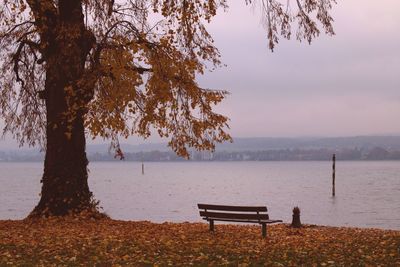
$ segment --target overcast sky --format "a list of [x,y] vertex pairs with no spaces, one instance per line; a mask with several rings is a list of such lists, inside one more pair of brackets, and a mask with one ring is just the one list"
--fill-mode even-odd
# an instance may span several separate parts
[[400,134],[400,31],[400,0],[371,1],[359,0],[338,1],[333,12],[336,35],[332,37],[322,35],[311,44],[282,40],[273,53],[268,50],[265,32],[260,22],[260,14],[247,7],[240,1],[231,1],[229,12],[218,16],[210,28],[221,51],[227,67],[201,78],[201,83],[207,86],[227,89],[232,93],[219,110],[231,117],[231,132],[233,136],[338,136],[384,134]]
[[[198,78],[203,87],[229,90],[231,94],[216,110],[230,117],[231,135],[237,137],[261,137],[342,136],[388,134],[400,134],[400,14],[400,0],[367,1],[363,0],[339,0],[333,11],[334,23],[336,35],[332,37],[322,35],[310,45],[292,40],[281,40],[273,53],[269,51],[266,36],[258,10],[245,5],[243,1],[231,0],[229,10],[225,13],[221,10],[209,28],[222,55],[222,61],[228,66]],[[0,148],[11,144],[10,140],[2,140],[0,144]],[[131,143],[143,142],[132,138]]]

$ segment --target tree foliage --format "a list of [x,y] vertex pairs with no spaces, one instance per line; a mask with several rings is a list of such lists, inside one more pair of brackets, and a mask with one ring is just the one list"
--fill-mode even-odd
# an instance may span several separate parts
[[[220,55],[206,26],[219,11],[228,9],[227,0],[81,0],[14,0],[3,0],[0,4],[0,55],[1,59],[0,96],[1,117],[5,120],[4,132],[10,132],[22,144],[45,144],[46,130],[46,109],[44,100],[48,92],[44,88],[50,72],[50,53],[64,54],[55,43],[64,43],[84,38],[86,42],[79,42],[85,52],[83,70],[73,77],[67,77],[69,83],[64,89],[69,111],[64,114],[65,122],[72,121],[78,112],[84,114],[84,123],[87,135],[113,140],[118,146],[118,137],[134,135],[148,137],[154,130],[162,137],[169,138],[169,145],[180,155],[187,156],[189,147],[200,149],[214,149],[214,143],[232,139],[226,131],[228,118],[213,111],[213,107],[222,101],[227,94],[225,90],[214,90],[200,87],[196,81],[196,75],[202,74],[210,67],[220,67]],[[317,20],[327,34],[333,34],[332,19],[328,12],[336,0],[300,0],[292,1],[265,0],[257,2],[262,9],[270,50],[278,43],[279,35],[289,39],[293,31],[291,25],[296,23],[296,39],[310,41],[320,33]],[[79,6],[80,14],[84,20],[84,28],[69,27],[65,8],[73,5]],[[69,58],[65,64],[76,64],[76,60]],[[253,4],[253,0],[246,0],[246,4]]]

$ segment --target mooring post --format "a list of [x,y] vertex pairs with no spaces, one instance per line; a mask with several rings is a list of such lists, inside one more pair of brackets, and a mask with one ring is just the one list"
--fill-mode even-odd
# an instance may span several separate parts
[[335,164],[336,158],[335,154],[333,154],[332,161],[333,162],[332,165],[332,196],[335,196]]
[[302,226],[300,218],[300,211],[299,206],[298,208],[297,206],[293,208],[292,222],[291,226],[295,228],[298,228],[302,227]]
[[144,163],[142,161],[142,175],[144,175]]

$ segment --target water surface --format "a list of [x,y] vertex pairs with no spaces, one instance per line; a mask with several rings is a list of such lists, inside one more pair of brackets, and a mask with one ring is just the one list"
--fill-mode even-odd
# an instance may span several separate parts
[[[177,222],[188,221],[200,221],[196,203],[209,203],[239,205],[267,205],[271,219],[282,219],[286,222],[291,222],[292,207],[299,206],[301,210],[301,219],[303,223],[344,226],[370,227],[400,230],[400,161],[337,161],[336,182],[336,197],[331,197],[331,162],[301,162],[185,162],[145,163],[145,174],[141,175],[141,164],[132,162],[95,162],[90,164],[89,184],[96,197],[100,202],[105,212],[115,219],[130,220],[148,220],[156,222],[173,221]],[[39,200],[42,163],[0,163],[0,219],[23,219]]]

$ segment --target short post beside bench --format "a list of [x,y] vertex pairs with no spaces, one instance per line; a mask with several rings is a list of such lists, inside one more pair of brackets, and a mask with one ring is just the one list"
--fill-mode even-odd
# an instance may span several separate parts
[[262,228],[262,236],[265,238],[267,235],[267,224],[274,223],[278,223],[283,221],[281,220],[270,220],[268,215],[266,206],[229,206],[225,205],[203,204],[198,204],[200,215],[203,219],[209,222],[209,227],[210,231],[214,231],[214,221],[240,222],[245,223],[256,223],[261,224]]

